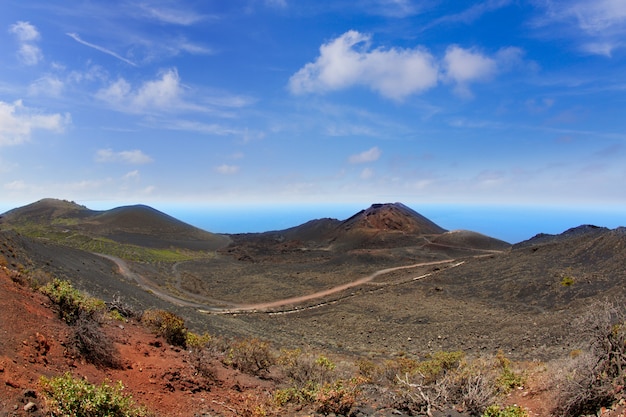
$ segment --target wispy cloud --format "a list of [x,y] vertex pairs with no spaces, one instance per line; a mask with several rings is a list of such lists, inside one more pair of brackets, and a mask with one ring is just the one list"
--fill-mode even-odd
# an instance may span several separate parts
[[17,145],[30,140],[31,136],[35,130],[42,130],[54,132],[63,132],[66,127],[71,123],[71,118],[69,114],[42,114],[41,112],[25,107],[20,99],[13,103],[9,103],[0,101],[0,146]]
[[19,43],[18,57],[23,64],[31,66],[38,64],[43,57],[41,50],[35,43],[40,39],[40,35],[36,27],[28,22],[23,21],[19,21],[9,27],[9,33],[15,35]]
[[151,7],[145,4],[139,6],[142,12],[146,17],[157,20],[164,23],[186,26],[190,26],[206,19],[207,19],[207,16],[188,10],[165,8],[161,8]]
[[57,77],[51,75],[47,75],[34,81],[29,87],[28,91],[30,95],[38,96],[42,95],[44,96],[59,97],[63,91],[65,87],[65,83]]
[[265,4],[268,6],[273,7],[283,8],[287,7],[287,0],[265,0]]
[[379,159],[382,153],[378,147],[373,147],[370,149],[362,152],[349,157],[349,162],[352,164],[360,164],[362,163],[373,162]]
[[215,171],[220,174],[225,175],[232,175],[238,173],[240,169],[240,167],[235,165],[222,164],[222,165],[215,167]]
[[488,1],[479,2],[460,12],[455,14],[450,14],[434,20],[434,21],[425,27],[427,28],[444,23],[461,23],[468,24],[474,22],[487,13],[506,7],[512,4],[514,0],[486,0]]
[[626,2],[619,0],[598,0],[594,1],[578,0],[543,0],[534,2],[542,10],[542,15],[536,18],[533,23],[535,28],[548,28],[541,36],[551,37],[562,36],[568,37],[577,43],[578,48],[587,53],[611,56],[614,50],[626,47],[626,6]]
[[136,149],[116,152],[111,149],[99,149],[96,154],[96,161],[102,163],[118,162],[136,165],[146,164],[153,162],[152,158],[141,151]]
[[130,60],[125,58],[118,54],[108,49],[98,45],[85,41],[80,38],[78,34],[74,33],[68,33],[66,34],[77,42],[81,44],[99,51],[114,57],[132,66],[137,66],[137,64]]

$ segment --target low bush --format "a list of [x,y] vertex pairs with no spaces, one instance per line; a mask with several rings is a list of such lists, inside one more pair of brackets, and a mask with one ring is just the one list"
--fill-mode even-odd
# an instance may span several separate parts
[[359,381],[357,380],[345,381],[339,380],[332,383],[325,384],[318,389],[315,398],[317,412],[327,415],[333,413],[339,415],[348,415],[350,411],[354,406],[357,400]]
[[518,406],[514,405],[503,408],[497,405],[492,405],[487,408],[482,416],[483,417],[528,417],[528,413],[522,408]]
[[112,341],[103,331],[99,322],[89,315],[82,315],[76,322],[74,326],[73,343],[79,354],[89,362],[97,366],[116,368],[121,368],[122,364],[119,353]]
[[595,414],[604,406],[609,406],[621,398],[623,389],[626,384],[626,316],[623,310],[611,304],[591,305],[588,314],[576,323],[581,333],[587,336],[589,343],[581,349],[579,354],[570,356],[557,365],[553,383],[556,388],[556,404],[552,414],[564,417]]
[[277,360],[278,365],[289,381],[289,384],[298,388],[303,388],[309,385],[318,386],[329,382],[336,378],[334,374],[336,366],[331,360],[322,355],[316,355],[309,353],[303,353],[300,349],[288,350],[283,349]]
[[116,294],[110,302],[106,303],[108,308],[109,312],[115,315],[115,313],[123,318],[128,319],[138,319],[142,317],[142,312],[138,310],[128,303],[123,301],[120,295]]
[[245,339],[233,342],[224,361],[228,365],[245,373],[258,376],[269,372],[269,368],[275,363],[275,359],[272,353],[268,342],[254,338],[252,339]]
[[169,344],[185,348],[187,341],[187,329],[183,320],[180,316],[165,310],[155,309],[145,311],[141,318],[141,322],[145,324],[152,331],[158,335],[164,337]]
[[62,376],[50,378],[41,377],[40,382],[49,412],[53,416],[76,417],[93,417],[97,416],[118,417],[141,417],[148,416],[147,411],[135,404],[131,396],[123,393],[124,388],[121,381],[112,386],[104,383],[98,386],[93,385],[81,379],[74,379],[71,374],[67,373]]
[[69,324],[74,324],[82,314],[91,315],[101,313],[105,311],[106,307],[105,303],[101,300],[86,295],[73,287],[71,283],[64,280],[55,279],[39,289],[59,308],[59,317]]

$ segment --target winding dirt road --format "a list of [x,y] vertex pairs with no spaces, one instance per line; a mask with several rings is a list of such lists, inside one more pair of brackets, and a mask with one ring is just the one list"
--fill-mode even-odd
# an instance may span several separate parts
[[[383,269],[376,271],[369,275],[351,282],[324,290],[301,296],[287,298],[270,302],[254,304],[237,304],[230,307],[218,307],[189,301],[165,292],[149,279],[132,271],[126,262],[120,258],[114,256],[102,254],[96,254],[114,262],[118,268],[119,273],[126,278],[135,282],[144,289],[151,292],[156,296],[164,300],[179,306],[192,307],[204,312],[229,314],[247,312],[264,312],[268,310],[286,306],[290,306],[329,296],[354,287],[365,284],[375,279],[376,277],[399,270],[425,266],[444,264],[453,262],[456,260],[446,260],[426,262]],[[418,279],[431,275],[427,274],[414,279]],[[225,302],[221,304],[233,304]]]

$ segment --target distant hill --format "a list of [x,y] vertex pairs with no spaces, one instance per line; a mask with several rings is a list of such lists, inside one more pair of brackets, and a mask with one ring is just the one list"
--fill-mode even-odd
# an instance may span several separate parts
[[[475,251],[499,251],[509,249],[511,245],[503,241],[471,231],[448,231],[402,203],[385,203],[383,204],[374,204],[344,220],[326,218],[313,220],[288,229],[254,234],[244,234],[233,236],[234,242],[233,246],[241,246],[265,248],[277,245],[287,248],[325,248],[339,251],[362,250],[366,249],[377,250],[396,248],[412,248],[411,250],[423,250],[449,253],[450,256],[460,256],[464,253],[468,255]],[[231,246],[231,252],[239,251]]]
[[504,241],[475,232],[466,230],[456,230],[443,233],[435,237],[430,241],[434,244],[456,247],[469,247],[481,250],[501,251],[509,249],[511,245]]
[[210,233],[185,223],[155,209],[144,205],[124,206],[105,211],[94,211],[73,202],[54,199],[44,199],[31,204],[11,210],[2,215],[3,227],[18,228],[24,231],[43,228],[52,233],[77,233],[92,237],[106,238],[117,242],[152,248],[166,248],[173,247],[197,250],[213,250],[226,246],[230,241],[229,236]]
[[369,230],[407,233],[417,235],[440,234],[446,232],[446,230],[420,214],[401,203],[388,203],[386,204],[374,204],[367,209],[359,212],[353,216],[342,222],[339,228],[345,231],[349,231],[358,230],[362,231]]

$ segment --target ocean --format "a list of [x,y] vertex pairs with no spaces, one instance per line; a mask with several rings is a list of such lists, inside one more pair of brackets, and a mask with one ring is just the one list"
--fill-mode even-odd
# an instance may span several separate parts
[[[539,233],[558,234],[570,228],[586,224],[614,228],[626,225],[626,206],[585,207],[472,205],[449,204],[404,204],[447,230],[465,229],[477,232],[512,243],[516,243],[529,239]],[[361,210],[366,209],[369,205],[349,204],[310,204],[286,205],[282,204],[246,205],[185,205],[177,203],[148,204],[167,214],[192,225],[214,233],[252,233],[286,229],[297,226],[311,220],[323,218],[347,219]],[[105,210],[114,208],[122,204],[115,205],[110,202],[77,202],[95,210]],[[0,214],[20,205],[10,205],[0,203]]]
[[[521,206],[493,206],[434,204],[416,205],[406,205],[447,230],[465,229],[481,233],[511,243],[517,243],[528,239],[540,233],[558,234],[570,228],[586,224],[614,228],[626,225],[626,207],[594,208],[576,208]],[[368,206],[345,205],[298,205],[211,207],[186,207],[173,205],[161,208],[156,208],[187,223],[214,233],[247,233],[280,230],[300,225],[310,220],[328,217],[345,220]]]

